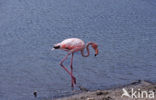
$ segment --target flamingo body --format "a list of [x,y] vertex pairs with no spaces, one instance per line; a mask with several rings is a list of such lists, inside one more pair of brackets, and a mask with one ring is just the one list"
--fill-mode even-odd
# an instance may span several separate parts
[[63,40],[60,44],[57,44],[61,46],[60,49],[67,51],[69,51],[73,49],[77,49],[73,52],[79,51],[85,48],[85,44],[83,40],[76,38],[71,38]]

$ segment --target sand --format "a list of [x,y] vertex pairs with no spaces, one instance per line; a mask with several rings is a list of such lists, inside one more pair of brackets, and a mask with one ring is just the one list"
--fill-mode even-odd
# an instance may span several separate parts
[[[101,90],[91,91],[87,91],[77,94],[67,97],[59,98],[55,99],[58,100],[156,100],[156,83],[152,83],[147,81],[142,81],[138,80],[138,81],[131,83],[125,86],[120,87],[111,89],[109,90]],[[123,88],[128,92],[131,97],[125,96],[121,97],[123,93]],[[145,91],[147,92],[142,95],[141,93],[144,93],[142,92]],[[132,92],[132,88],[134,89]],[[135,90],[136,92],[134,95]],[[133,97],[132,95],[133,93]]]

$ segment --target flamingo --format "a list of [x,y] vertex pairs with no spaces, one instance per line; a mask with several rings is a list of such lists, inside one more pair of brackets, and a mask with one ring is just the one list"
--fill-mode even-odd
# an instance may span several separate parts
[[[88,42],[86,46],[85,45],[84,41],[78,38],[69,38],[67,39],[66,39],[59,43],[55,44],[54,45],[52,49],[52,50],[57,49],[63,50],[68,52],[66,56],[61,60],[60,65],[63,69],[64,68],[65,71],[70,75],[71,79],[71,87],[73,88],[75,84],[76,86],[76,79],[73,74],[73,65],[72,67],[73,61],[73,57],[75,52],[81,51],[81,55],[84,57],[88,57],[90,55],[89,48],[90,44],[95,51],[95,56],[98,55],[98,45],[96,43],[92,42]],[[71,70],[69,71],[63,64],[63,63],[67,58],[70,54],[71,55],[72,54],[71,58],[70,67]],[[84,54],[84,50],[86,47],[87,53],[88,54]]]

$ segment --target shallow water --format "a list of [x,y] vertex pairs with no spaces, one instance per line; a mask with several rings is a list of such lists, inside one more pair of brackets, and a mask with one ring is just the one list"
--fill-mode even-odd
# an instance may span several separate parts
[[[75,37],[80,38],[86,42],[91,41],[98,43],[100,52],[98,56],[94,58],[94,53],[91,49],[91,55],[86,58],[82,57],[79,52],[74,55],[74,74],[77,79],[77,86],[82,86],[91,90],[105,88],[110,88],[114,86],[123,85],[138,79],[145,80],[156,81],[156,7],[156,1],[154,0],[105,0],[37,0],[39,1],[31,0],[0,0],[0,100],[33,100],[33,91],[38,90],[38,100],[49,99],[65,95],[72,94],[70,83],[70,78],[68,75],[59,65],[60,60],[66,55],[66,52],[60,50],[50,51],[52,45],[63,40],[64,38]],[[67,67],[69,64],[69,60],[64,63]]]

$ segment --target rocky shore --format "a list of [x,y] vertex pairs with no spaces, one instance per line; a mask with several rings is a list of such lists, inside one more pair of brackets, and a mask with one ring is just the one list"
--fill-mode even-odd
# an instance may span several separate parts
[[125,86],[120,87],[111,89],[109,90],[103,90],[89,91],[85,91],[81,93],[73,95],[68,97],[58,98],[55,100],[156,100],[156,83],[150,83],[152,82],[138,80],[138,81],[131,83]]

